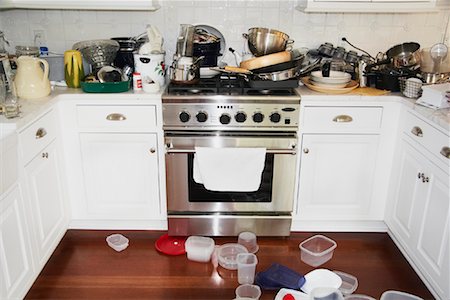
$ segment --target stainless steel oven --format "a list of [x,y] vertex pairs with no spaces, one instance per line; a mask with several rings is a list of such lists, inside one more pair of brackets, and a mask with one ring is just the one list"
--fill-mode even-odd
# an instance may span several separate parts
[[[296,178],[295,174],[297,154],[297,132],[300,97],[291,89],[289,95],[274,95],[266,92],[247,95],[210,95],[168,92],[163,95],[163,117],[166,154],[167,199],[169,235],[177,235],[235,236],[244,231],[252,231],[260,236],[289,236]],[[265,161],[259,188],[256,192],[232,192],[210,191],[193,179],[193,172],[195,147],[258,148],[266,148]]]

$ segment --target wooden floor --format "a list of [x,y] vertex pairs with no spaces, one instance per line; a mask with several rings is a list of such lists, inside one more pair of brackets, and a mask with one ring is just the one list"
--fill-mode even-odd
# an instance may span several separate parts
[[[65,236],[27,295],[26,299],[212,299],[234,299],[234,289],[238,286],[236,272],[220,268],[215,269],[211,263],[200,263],[189,261],[185,255],[177,256],[168,256],[157,252],[154,246],[155,240],[165,232],[135,231],[120,231],[131,240],[129,247],[120,253],[116,252],[106,244],[105,239],[112,231],[93,231],[69,230]],[[377,233],[324,233],[329,237],[335,240],[338,245],[331,260],[320,267],[335,270],[339,270],[355,275],[359,281],[359,286],[356,292],[369,295],[378,299],[383,291],[391,289],[405,291],[427,299],[433,299],[430,293],[401,254],[387,234]],[[258,238],[259,246],[257,272],[264,270],[275,262],[285,265],[301,273],[305,274],[314,269],[300,260],[299,243],[314,234],[310,233],[294,233],[288,238]],[[236,242],[236,238],[215,238],[216,246],[228,242]],[[261,299],[273,299],[277,292],[264,290]]]

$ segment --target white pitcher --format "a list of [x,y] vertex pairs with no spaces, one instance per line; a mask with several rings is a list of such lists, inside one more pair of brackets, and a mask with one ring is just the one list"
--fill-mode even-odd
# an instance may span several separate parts
[[[17,72],[14,80],[17,96],[24,99],[35,99],[43,97],[49,95],[51,90],[48,76],[49,74],[49,66],[47,61],[45,60],[29,56],[20,56],[17,60]],[[43,65],[44,69],[41,68],[41,64]]]

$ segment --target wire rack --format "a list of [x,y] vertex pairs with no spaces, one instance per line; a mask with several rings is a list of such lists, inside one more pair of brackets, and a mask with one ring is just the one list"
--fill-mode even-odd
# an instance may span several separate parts
[[403,95],[409,98],[414,98],[416,99],[422,96],[422,86],[426,85],[425,83],[417,81],[407,80],[411,78],[404,77],[400,77],[399,80],[400,91],[401,91]]

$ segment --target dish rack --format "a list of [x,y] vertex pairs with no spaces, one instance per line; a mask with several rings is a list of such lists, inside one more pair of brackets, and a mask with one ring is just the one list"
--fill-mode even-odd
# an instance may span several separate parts
[[[421,82],[407,81],[407,80],[412,77],[399,77],[399,81],[400,91],[403,95],[409,98],[414,98],[416,99],[421,97],[422,95],[422,87],[428,84]],[[416,78],[418,77],[414,77],[412,78]]]

